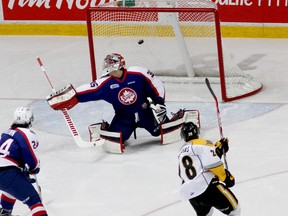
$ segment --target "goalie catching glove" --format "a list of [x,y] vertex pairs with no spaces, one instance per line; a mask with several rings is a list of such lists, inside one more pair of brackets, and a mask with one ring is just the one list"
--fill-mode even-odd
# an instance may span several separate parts
[[52,108],[55,110],[70,109],[74,107],[74,106],[78,104],[78,100],[76,97],[76,91],[74,88],[72,84],[68,84],[68,85],[58,91],[54,93],[53,93],[47,97],[47,101],[51,108]]
[[164,103],[162,104],[155,104],[149,96],[147,99],[150,105],[150,107],[153,113],[155,119],[158,125],[159,124],[160,124],[164,122],[166,118],[167,111],[166,107]]

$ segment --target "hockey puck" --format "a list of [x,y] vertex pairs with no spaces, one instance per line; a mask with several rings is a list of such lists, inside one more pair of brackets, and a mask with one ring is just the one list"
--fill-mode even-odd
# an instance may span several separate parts
[[138,41],[139,46],[140,45],[143,44],[144,40],[142,40],[142,39]]

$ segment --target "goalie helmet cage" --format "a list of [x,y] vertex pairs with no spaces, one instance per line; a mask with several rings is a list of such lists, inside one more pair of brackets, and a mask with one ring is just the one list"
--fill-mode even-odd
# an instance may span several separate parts
[[220,83],[221,89],[222,101],[226,102],[238,99],[252,95],[260,91],[262,87],[261,83],[248,74],[244,73],[232,60],[229,53],[223,47],[221,36],[220,23],[219,16],[216,4],[209,0],[135,0],[135,5],[123,7],[123,2],[110,2],[87,10],[87,25],[92,77],[93,81],[102,74],[102,62],[106,55],[114,52],[122,55],[130,66],[142,66],[148,68],[161,79],[165,82],[205,83],[205,78],[208,77],[211,83]]

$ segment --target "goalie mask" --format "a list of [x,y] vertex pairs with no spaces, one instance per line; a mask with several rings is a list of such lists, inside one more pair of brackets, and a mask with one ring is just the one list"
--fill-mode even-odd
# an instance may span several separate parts
[[188,123],[183,123],[183,125],[181,129],[181,138],[183,138],[186,142],[193,139],[198,139],[199,137],[199,130],[197,126],[192,122],[186,122]]
[[32,125],[32,123],[34,119],[32,111],[27,107],[19,107],[15,110],[14,115],[14,117],[13,124],[20,125],[28,125],[30,128]]
[[102,77],[105,76],[109,75],[112,71],[120,70],[125,68],[125,60],[121,55],[116,53],[111,53],[113,54],[108,54],[105,58],[103,64],[103,70]]

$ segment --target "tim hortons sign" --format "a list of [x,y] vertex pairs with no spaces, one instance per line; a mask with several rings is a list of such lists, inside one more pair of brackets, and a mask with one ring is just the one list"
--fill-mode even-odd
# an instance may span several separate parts
[[83,21],[86,19],[85,10],[87,8],[92,7],[109,2],[115,0],[2,0],[3,14],[4,20],[41,20],[64,21]]
[[[103,4],[107,2],[112,2],[115,0],[2,0],[3,16],[4,20],[36,20],[65,21],[84,21],[86,17],[85,11],[87,8]],[[288,23],[288,0],[211,0],[217,3],[220,15],[221,22],[235,22],[258,23]]]

